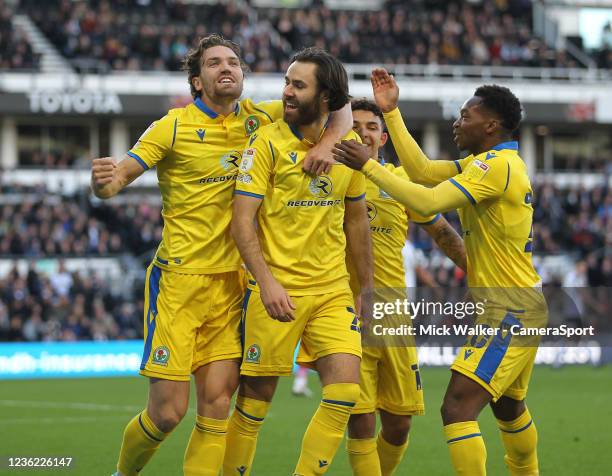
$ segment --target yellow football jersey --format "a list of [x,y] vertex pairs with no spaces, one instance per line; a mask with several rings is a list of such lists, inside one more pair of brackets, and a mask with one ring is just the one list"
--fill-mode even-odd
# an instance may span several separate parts
[[[328,293],[348,287],[348,275],[345,263],[346,240],[343,228],[345,205],[345,200],[359,200],[365,198],[365,176],[339,164],[334,166],[329,174],[317,177],[305,174],[302,169],[302,162],[307,152],[314,144],[303,138],[297,130],[281,120],[262,128],[251,137],[248,148],[244,150],[235,193],[262,198],[262,203],[258,215],[258,232],[263,255],[275,278],[293,295],[310,295]],[[351,131],[343,139],[359,140],[357,134]]]
[[[433,224],[441,215],[429,217],[423,217],[411,211],[405,209],[403,205],[394,199],[372,181],[366,179],[366,200],[371,232],[374,261],[374,284],[376,288],[405,288],[405,272],[403,262],[402,251],[407,235],[409,220],[419,224]],[[405,180],[410,180],[404,169],[382,161],[383,166]]]
[[540,278],[532,265],[532,199],[533,193],[525,164],[518,154],[518,143],[513,141],[499,144],[489,151],[475,156],[471,155],[456,162],[459,174],[448,180],[466,195],[471,204],[459,210],[468,261],[467,265],[468,286],[473,287],[507,287],[530,288],[540,283]]
[[219,115],[209,108],[198,98],[189,106],[170,110],[166,116],[152,124],[128,153],[146,169],[157,165],[157,174],[163,203],[162,216],[164,221],[163,236],[156,255],[156,264],[162,268],[188,274],[204,274],[225,272],[239,269],[241,260],[230,234],[231,209],[234,185],[244,145],[249,136],[261,126],[269,124],[282,117],[282,101],[273,101],[255,104],[249,99],[242,100],[237,105],[235,112],[227,116]]

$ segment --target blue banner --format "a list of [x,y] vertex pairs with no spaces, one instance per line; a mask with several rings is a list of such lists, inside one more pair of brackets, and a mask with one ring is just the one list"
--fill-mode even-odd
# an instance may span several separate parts
[[142,357],[143,343],[140,339],[128,341],[90,342],[0,343],[0,379],[62,378],[79,377],[131,376],[138,374]]

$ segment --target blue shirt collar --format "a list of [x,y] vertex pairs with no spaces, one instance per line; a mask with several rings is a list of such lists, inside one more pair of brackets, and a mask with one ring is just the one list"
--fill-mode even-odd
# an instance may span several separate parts
[[303,136],[297,128],[287,123],[288,126],[291,131],[300,141],[303,140]]
[[[297,128],[287,123],[288,126],[292,133],[301,141],[305,138],[304,137]],[[327,128],[329,124],[331,118],[331,114],[329,114],[326,122],[323,128],[324,132]]]
[[491,150],[496,150],[500,151],[506,149],[514,150],[518,150],[519,146],[517,141],[510,141],[506,142],[500,143],[493,147]]
[[[195,99],[194,103],[200,110],[211,118],[214,119],[216,118],[220,115],[214,111],[207,106],[201,99],[200,97],[199,97]],[[237,115],[238,115],[240,111],[240,104],[238,101],[237,103],[234,111],[236,116]]]

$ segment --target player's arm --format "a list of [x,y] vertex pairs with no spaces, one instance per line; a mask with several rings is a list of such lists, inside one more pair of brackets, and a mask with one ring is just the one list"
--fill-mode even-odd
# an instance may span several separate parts
[[467,273],[467,265],[466,252],[463,240],[461,237],[442,215],[438,215],[436,220],[432,223],[428,224],[420,224],[431,237],[442,251],[458,266]]
[[145,170],[138,161],[126,154],[118,164],[114,158],[110,157],[94,159],[92,165],[91,187],[95,196],[102,199],[107,199],[115,195],[141,175]]
[[328,125],[318,143],[308,151],[303,163],[303,170],[308,173],[312,173],[318,175],[329,173],[335,162],[332,152],[335,144],[341,140],[352,128],[353,122],[351,105],[348,102],[344,107],[331,113]]
[[161,119],[152,123],[146,131],[142,134],[137,142],[126,154],[118,164],[112,157],[94,159],[92,165],[91,187],[94,194],[99,198],[107,199],[115,195],[141,175],[144,171],[154,166],[168,154],[174,146],[178,121],[176,116],[166,115]]
[[345,201],[345,218],[344,229],[347,242],[347,246],[360,288],[360,296],[361,302],[359,307],[363,322],[371,317],[373,282],[373,258],[370,229],[365,200],[365,181],[362,174],[353,174]]
[[237,194],[234,198],[233,213],[231,225],[231,232],[241,256],[249,270],[254,276],[260,287],[262,301],[269,315],[273,318],[283,322],[294,320],[294,312],[295,307],[287,293],[281,284],[277,282],[264,259],[256,230],[256,216],[262,201],[261,198]]
[[361,170],[363,174],[394,198],[410,210],[415,211],[418,215],[428,216],[458,208],[462,208],[470,203],[470,199],[455,186],[448,181],[442,183],[433,188],[428,188],[422,185],[414,183],[398,176],[385,168],[376,161],[368,158],[368,148],[354,141],[342,141],[336,148],[334,152],[336,160],[356,170]]
[[372,70],[371,79],[375,101],[383,112],[386,125],[401,163],[404,168],[413,181],[424,184],[435,185],[461,172],[461,161],[430,160],[424,153],[407,129],[398,106],[399,88],[393,77],[383,68]]
[[263,256],[257,232],[256,223],[257,214],[266,193],[273,170],[273,147],[271,141],[264,133],[250,138],[248,143],[249,147],[244,150],[235,189],[234,196],[233,212],[231,224],[231,233],[243,260],[249,270],[255,278],[259,286],[262,301],[266,310],[271,317],[280,321],[289,321],[294,319],[293,311],[295,307],[283,286],[275,279]]

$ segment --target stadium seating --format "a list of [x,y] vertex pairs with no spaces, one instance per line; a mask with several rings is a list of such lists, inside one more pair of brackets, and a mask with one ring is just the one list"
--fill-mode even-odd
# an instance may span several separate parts
[[[446,2],[444,8],[437,2],[415,2],[407,7],[405,2],[389,1],[381,11],[352,11],[332,10],[320,5],[307,9],[258,9],[234,2],[213,5],[191,4],[160,0],[145,2],[116,2],[98,1],[73,2],[62,0],[50,0],[43,3],[32,0],[22,0],[20,9],[32,18],[42,31],[79,71],[105,72],[111,70],[178,70],[183,56],[197,38],[211,32],[220,32],[243,45],[245,61],[256,72],[283,71],[290,53],[308,44],[324,47],[348,63],[538,66],[543,67],[580,67],[564,50],[550,50],[531,30],[531,2],[486,2],[476,5],[465,2]],[[609,58],[603,54],[601,64],[605,67]]]
[[22,30],[13,26],[12,19],[15,12],[12,6],[0,0],[0,70],[37,70],[39,67],[39,56],[33,52],[32,47]]

